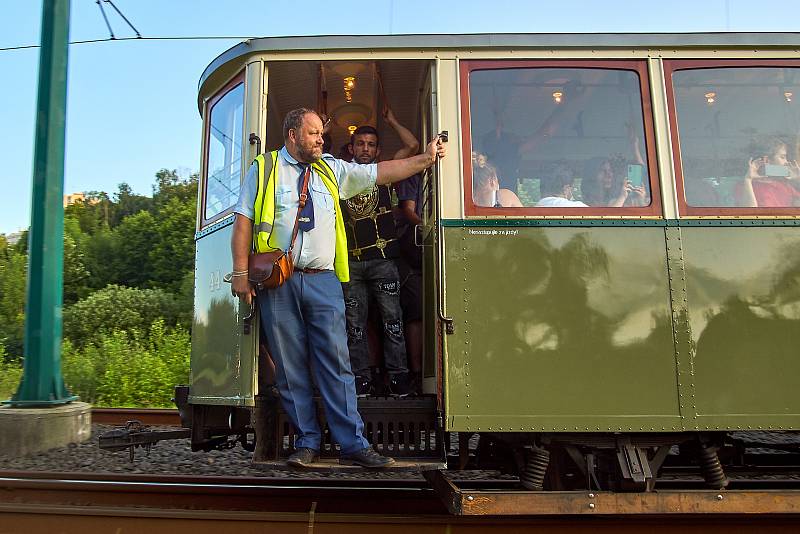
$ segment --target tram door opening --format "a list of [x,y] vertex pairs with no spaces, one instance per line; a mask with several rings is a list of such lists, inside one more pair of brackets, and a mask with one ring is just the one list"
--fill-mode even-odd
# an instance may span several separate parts
[[[263,152],[279,149],[283,144],[282,121],[288,111],[301,107],[316,109],[330,119],[325,138],[325,151],[343,160],[352,158],[348,146],[353,131],[360,126],[372,126],[378,131],[380,150],[378,161],[392,159],[405,144],[389,119],[389,110],[398,123],[411,132],[419,142],[419,151],[423,150],[435,132],[434,64],[430,61],[414,60],[353,60],[338,61],[270,61],[265,64],[268,82],[265,99],[266,114],[262,128]],[[393,210],[400,233],[410,232],[400,245],[417,249],[419,257],[409,273],[408,264],[399,268],[401,283],[414,276],[418,276],[417,321],[404,321],[410,368],[421,373],[425,393],[436,393],[436,339],[434,330],[436,325],[435,311],[434,255],[435,207],[434,203],[435,169],[419,176],[416,211],[422,223],[408,225],[400,213],[396,187],[392,195]],[[379,328],[370,345],[371,359],[378,367],[382,362],[380,339],[382,332]]]

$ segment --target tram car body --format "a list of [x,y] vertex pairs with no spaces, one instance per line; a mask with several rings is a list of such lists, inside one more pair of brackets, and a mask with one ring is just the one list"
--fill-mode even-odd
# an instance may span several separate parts
[[[800,358],[800,202],[785,199],[754,206],[741,199],[749,162],[773,156],[752,151],[753,139],[767,134],[783,138],[788,160],[796,160],[800,127],[800,34],[555,35],[361,36],[263,38],[244,41],[213,60],[200,79],[198,105],[204,123],[196,240],[196,284],[190,384],[179,403],[197,449],[219,446],[232,436],[251,446],[252,412],[266,384],[259,384],[259,325],[244,325],[248,311],[231,294],[223,276],[231,270],[230,247],[234,207],[247,167],[259,152],[282,147],[282,118],[291,108],[325,106],[334,118],[333,153],[349,140],[348,125],[373,124],[380,131],[384,154],[392,154],[397,140],[379,113],[386,103],[424,144],[441,130],[449,132],[449,154],[423,177],[424,207],[417,240],[423,252],[424,306],[423,397],[390,400],[395,411],[405,402],[427,413],[442,444],[446,433],[481,436],[476,459],[463,438],[459,465],[509,463],[527,488],[564,488],[566,484],[544,474],[571,471],[615,488],[648,489],[670,447],[694,451],[710,485],[725,485],[718,452],[728,446],[731,431],[800,429]],[[485,204],[476,176],[489,164],[500,188],[514,192],[520,205]],[[374,415],[387,405],[369,398],[360,405]],[[342,80],[355,79],[351,95]],[[447,446],[434,451],[445,462]],[[785,186],[793,178],[780,169]]]

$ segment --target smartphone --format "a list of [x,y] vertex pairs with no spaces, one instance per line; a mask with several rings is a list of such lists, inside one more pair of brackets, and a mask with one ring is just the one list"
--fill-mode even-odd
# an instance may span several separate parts
[[633,187],[643,187],[643,166],[639,164],[627,165],[627,179]]
[[769,177],[789,177],[790,175],[788,166],[770,164],[765,164],[764,166],[763,175]]

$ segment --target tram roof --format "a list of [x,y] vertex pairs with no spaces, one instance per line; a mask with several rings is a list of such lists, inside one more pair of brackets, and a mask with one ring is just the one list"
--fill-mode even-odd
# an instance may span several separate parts
[[800,47],[800,32],[752,32],[748,33],[716,32],[712,33],[547,33],[525,34],[466,34],[452,35],[430,34],[378,35],[333,35],[270,37],[247,39],[224,52],[211,62],[200,77],[198,88],[220,67],[235,59],[255,53],[268,52],[323,50],[328,51],[359,50],[438,49],[488,49],[499,48],[528,49],[556,48],[563,49],[599,48],[608,49],[633,48],[785,48]]

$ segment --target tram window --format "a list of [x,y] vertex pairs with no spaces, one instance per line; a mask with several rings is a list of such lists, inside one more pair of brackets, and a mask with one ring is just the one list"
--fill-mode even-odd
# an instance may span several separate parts
[[757,208],[790,208],[800,206],[800,170],[797,166],[800,119],[797,100],[800,96],[800,67],[752,67],[685,69],[672,72],[672,82],[680,150],[681,171],[685,201],[688,207]]
[[210,110],[210,116],[207,134],[207,170],[204,219],[209,220],[231,207],[236,201],[239,195],[242,163],[242,146],[241,142],[244,98],[244,85],[239,83],[213,104]]
[[578,66],[543,67],[536,65],[520,67],[512,68],[475,68],[469,72],[469,115],[471,150],[471,184],[466,184],[476,213],[483,208],[498,207],[548,208],[524,211],[536,214],[559,208],[584,208],[587,214],[599,214],[624,208],[650,209],[652,194],[645,135],[646,127],[642,105],[642,87],[639,71],[619,68],[582,68]]

